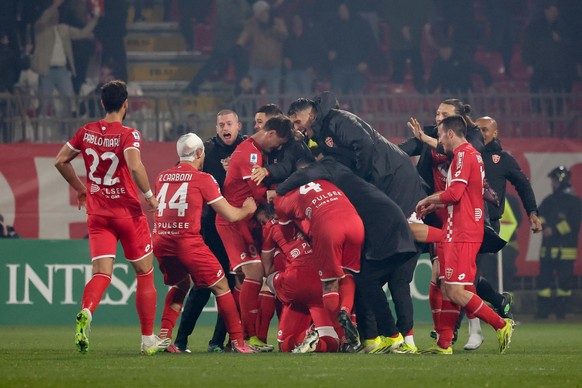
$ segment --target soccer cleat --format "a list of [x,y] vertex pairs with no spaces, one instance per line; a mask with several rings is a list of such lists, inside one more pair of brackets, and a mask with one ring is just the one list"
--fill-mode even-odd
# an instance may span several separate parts
[[159,352],[165,351],[171,344],[171,338],[160,339],[157,335],[146,336],[142,336],[141,350],[142,354],[150,356],[155,354]]
[[172,344],[169,346],[163,352],[180,354],[193,353],[188,349],[181,349],[174,344]]
[[302,343],[296,346],[292,351],[292,353],[310,353],[315,352],[317,345],[319,342],[319,335],[317,331],[311,331],[305,338]]
[[92,315],[90,311],[86,307],[77,314],[76,319],[76,326],[75,343],[78,351],[83,354],[86,354],[89,349],[89,341],[88,334],[90,330],[90,326],[92,319]]
[[272,352],[274,348],[273,345],[267,344],[259,339],[259,338],[255,336],[251,336],[247,341],[248,345],[252,347],[254,349],[259,352]]
[[413,345],[406,342],[404,342],[398,348],[394,349],[391,350],[391,353],[400,354],[418,354],[419,352],[417,347]]
[[349,315],[345,310],[341,310],[338,316],[338,320],[340,324],[344,331],[346,338],[346,342],[354,348],[356,349],[360,347],[361,343],[359,338],[359,334],[355,326],[351,320]]
[[484,337],[479,333],[472,333],[474,334],[470,334],[466,344],[464,346],[464,350],[476,350],[481,346],[484,341]]
[[388,353],[397,348],[401,346],[404,341],[403,337],[399,332],[397,337],[392,337],[380,336],[382,341],[380,346],[373,350],[369,353],[377,354],[381,354]]
[[379,348],[382,344],[382,337],[379,336],[372,339],[368,339],[364,340],[364,342],[360,350],[358,351],[361,353],[373,353],[375,349]]
[[473,318],[468,320],[469,332],[469,336],[467,342],[464,346],[464,350],[476,350],[480,347],[484,340],[481,329],[480,322],[480,318]]
[[511,307],[513,300],[512,296],[511,294],[507,292],[502,292],[503,301],[500,307],[494,310],[504,319],[506,318],[513,319],[513,315],[511,311]]
[[501,329],[497,330],[497,334],[499,345],[499,353],[504,354],[508,348],[511,341],[512,334],[514,329],[515,323],[512,319],[505,318],[506,325]]
[[224,351],[224,347],[218,344],[209,343],[207,350],[207,352],[214,353],[223,353]]
[[[430,333],[430,337],[434,339],[436,342],[438,339],[438,333],[434,330],[433,329]],[[452,344],[454,345],[456,342],[458,338],[458,330],[455,330],[453,334]]]
[[231,346],[232,352],[237,353],[257,353],[258,351],[253,347],[243,341],[240,345],[237,340],[232,340],[231,342]]
[[436,344],[419,352],[422,354],[429,354],[448,355],[452,355],[453,351],[452,347],[444,348],[442,348]]

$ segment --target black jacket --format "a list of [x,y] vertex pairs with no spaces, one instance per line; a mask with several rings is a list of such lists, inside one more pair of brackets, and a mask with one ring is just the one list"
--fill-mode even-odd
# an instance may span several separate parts
[[276,184],[282,182],[292,174],[296,169],[296,164],[301,158],[312,162],[314,158],[307,144],[303,141],[292,138],[282,146],[280,150],[274,150],[268,154],[268,165],[264,167],[269,171],[269,177],[265,180],[265,184],[267,187],[271,184]]
[[525,175],[512,155],[502,149],[501,143],[498,139],[494,139],[485,146],[483,151],[481,152],[484,164],[486,178],[489,184],[498,195],[500,202],[500,207],[490,206],[489,202],[488,205],[489,218],[493,221],[499,220],[503,213],[505,201],[506,181],[509,181],[515,188],[528,215],[538,210],[534,193],[529,180]]
[[314,99],[317,113],[316,121],[312,125],[315,140],[324,156],[333,156],[336,160],[350,168],[357,175],[376,186],[398,204],[407,217],[414,213],[417,202],[426,196],[421,184],[421,180],[410,158],[397,146],[390,142],[367,123],[353,113],[338,109],[332,109],[336,102],[335,96],[326,91]]
[[283,195],[305,184],[318,179],[322,179],[330,181],[343,191],[356,209],[362,220],[365,228],[365,234],[364,257],[369,260],[395,259],[397,257],[404,260],[416,254],[416,247],[405,216],[399,206],[373,185],[363,180],[343,165],[331,158],[326,157],[304,169],[298,170],[276,188],[277,195]]
[[[431,147],[415,137],[411,137],[398,145],[408,156],[420,156],[416,166],[418,173],[424,181],[428,187],[428,193],[430,194],[434,193],[434,181],[432,169],[432,162]],[[484,147],[483,137],[477,126],[468,129],[466,138],[473,146],[477,151],[482,152]],[[438,140],[438,131],[436,126],[425,126],[423,130],[425,134]],[[444,149],[440,143],[435,150],[439,153],[444,154]]]
[[[226,172],[222,164],[223,160],[231,156],[231,155],[239,144],[244,141],[246,137],[239,134],[233,145],[226,145],[217,135],[204,142],[206,156],[204,162],[203,171],[212,175],[222,189],[226,175]],[[201,225],[203,235],[205,229],[210,229],[215,230],[215,219],[216,213],[210,206],[206,206],[203,211]]]
[[582,209],[582,201],[570,188],[560,189],[546,197],[539,206],[540,218],[544,228],[550,227],[552,231],[552,235],[547,237],[543,237],[540,258],[547,259],[576,260],[578,253],[578,237],[581,225]]
[[216,180],[221,188],[222,188],[226,176],[226,172],[222,164],[223,160],[231,156],[231,155],[239,144],[247,138],[239,134],[233,145],[226,145],[217,135],[204,142],[206,158],[204,162],[203,171],[212,175]]

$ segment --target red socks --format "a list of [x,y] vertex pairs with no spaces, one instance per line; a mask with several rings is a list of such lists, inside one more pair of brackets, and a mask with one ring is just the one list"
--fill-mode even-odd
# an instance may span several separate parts
[[506,324],[503,318],[502,318],[493,310],[487,305],[483,301],[480,297],[475,294],[474,293],[469,302],[464,307],[468,315],[470,313],[484,321],[488,323],[496,330],[503,328]]
[[141,274],[136,276],[137,280],[136,299],[136,307],[140,322],[142,335],[148,336],[153,334],[153,329],[155,318],[157,293],[154,284],[153,266],[147,273]]
[[259,293],[262,286],[262,281],[245,278],[242,285],[240,295],[240,313],[245,333],[249,338],[256,335],[256,327],[259,305]]
[[268,291],[261,291],[259,294],[259,310],[256,328],[257,328],[257,336],[262,342],[267,342],[269,326],[273,317],[275,312],[276,300],[275,295]]
[[242,331],[241,320],[232,294],[229,290],[227,293],[220,295],[216,295],[217,311],[225,323],[231,341],[236,340],[240,344],[244,342]]
[[[468,291],[474,294],[475,295],[477,295],[477,293],[475,285],[470,285],[464,287],[466,291]],[[465,309],[465,312],[468,319],[474,319],[475,317],[475,315]]]
[[[163,339],[166,338],[172,338],[172,331],[175,326],[177,319],[180,314],[181,309],[186,293],[182,290],[175,287],[171,287],[166,296],[165,301],[163,313],[162,312],[161,327],[159,337]],[[176,310],[170,306],[178,305]]]
[[111,281],[111,276],[103,273],[95,273],[90,281],[85,285],[82,301],[82,309],[85,308],[89,309],[93,315],[100,302],[106,289]]
[[460,306],[457,305],[448,300],[443,300],[440,315],[439,324],[439,328],[438,332],[439,336],[437,343],[438,346],[444,349],[448,348],[452,345],[452,341],[454,329],[459,316],[460,310]]
[[345,310],[350,316],[353,309],[354,302],[355,288],[355,281],[351,273],[346,273],[346,276],[339,281],[340,308],[340,310]]

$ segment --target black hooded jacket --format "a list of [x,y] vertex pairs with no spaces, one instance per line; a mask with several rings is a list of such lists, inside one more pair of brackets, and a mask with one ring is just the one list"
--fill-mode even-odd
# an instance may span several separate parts
[[326,157],[306,168],[298,170],[276,188],[277,195],[283,195],[309,182],[321,179],[330,181],[343,191],[356,209],[362,220],[365,228],[365,234],[364,257],[369,260],[398,259],[406,260],[416,254],[416,248],[406,217],[398,205],[373,185],[365,181],[356,175],[346,167],[330,157]]
[[356,174],[377,187],[399,205],[402,210],[407,217],[413,213],[418,202],[426,196],[421,184],[421,180],[410,158],[397,146],[390,142],[361,118],[350,112],[333,108],[337,102],[335,96],[329,92],[324,92],[314,100],[317,114],[316,119],[312,126],[314,138],[324,156],[332,156],[338,161],[348,167]]
[[269,171],[269,176],[265,180],[265,184],[267,187],[271,184],[276,184],[282,182],[292,174],[296,169],[296,164],[298,160],[303,159],[307,161],[313,161],[314,158],[307,144],[304,141],[293,138],[282,146],[280,150],[274,150],[268,154],[268,165],[264,167]]
[[525,175],[512,155],[502,149],[501,143],[499,139],[494,139],[485,146],[483,151],[481,151],[485,169],[486,178],[489,184],[498,195],[500,202],[500,206],[498,207],[488,205],[489,218],[493,221],[499,220],[503,213],[504,209],[506,186],[506,181],[509,181],[515,188],[528,215],[538,210],[534,193],[529,180]]

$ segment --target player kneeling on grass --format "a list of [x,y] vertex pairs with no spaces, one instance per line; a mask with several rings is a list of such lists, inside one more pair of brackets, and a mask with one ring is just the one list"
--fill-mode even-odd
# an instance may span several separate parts
[[[219,262],[203,240],[200,230],[201,213],[206,202],[222,217],[230,222],[242,220],[257,209],[253,198],[247,198],[241,208],[232,207],[222,195],[218,184],[212,176],[201,171],[204,161],[204,146],[202,141],[196,134],[188,133],[178,139],[177,150],[180,161],[178,165],[160,173],[156,180],[156,191],[159,204],[155,217],[153,233],[154,253],[158,260],[160,269],[164,275],[164,282],[171,287],[166,297],[160,334],[160,338],[170,338],[192,279],[197,287],[209,287],[215,295],[218,311],[225,323],[230,337],[233,351],[241,353],[255,353],[244,341],[240,317],[223,270]],[[173,345],[170,349],[176,350]]]
[[[339,345],[339,338],[337,333],[334,329],[332,321],[324,306],[321,282],[311,246],[304,238],[292,222],[281,224],[274,218],[273,209],[268,207],[258,210],[256,217],[263,226],[263,247],[261,258],[268,274],[267,283],[272,291],[283,304],[278,333],[278,342],[282,352],[304,353],[317,352],[337,352]],[[274,271],[273,259],[277,250],[287,258],[284,271]],[[309,329],[313,322],[313,329]]]

